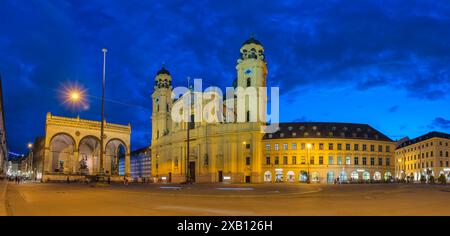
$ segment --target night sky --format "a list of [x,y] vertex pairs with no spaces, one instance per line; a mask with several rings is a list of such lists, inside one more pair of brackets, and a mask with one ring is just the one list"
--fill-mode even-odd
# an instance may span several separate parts
[[[265,48],[268,65],[268,86],[280,86],[280,102],[281,121],[321,121],[367,123],[394,139],[405,136],[414,137],[432,130],[450,132],[450,1],[330,1],[267,1],[237,1],[184,1],[167,0],[159,1],[126,0],[121,1],[13,0],[0,0],[0,74],[2,74],[8,145],[13,152],[26,153],[26,144],[44,133],[46,111],[58,115],[100,120],[102,61],[102,47],[108,48],[107,66],[106,118],[108,122],[132,125],[132,150],[151,144],[151,96],[154,76],[163,63],[172,74],[174,85],[185,85],[187,76],[204,79],[205,85],[230,86],[236,76],[235,67],[241,44],[253,33]],[[88,90],[88,106],[73,109],[64,104],[58,91],[70,84],[77,84]]]

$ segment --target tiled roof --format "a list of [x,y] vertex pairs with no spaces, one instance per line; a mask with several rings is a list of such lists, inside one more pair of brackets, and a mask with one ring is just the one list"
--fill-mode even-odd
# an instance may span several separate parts
[[379,131],[366,124],[343,123],[325,122],[295,122],[291,123],[279,123],[280,130],[271,134],[265,134],[263,139],[295,138],[334,138],[357,139],[373,140],[394,142],[391,139]]
[[441,138],[450,139],[450,134],[434,131],[421,136],[417,137],[413,139],[408,140],[400,144],[397,148],[397,149],[405,147],[410,145],[436,137]]

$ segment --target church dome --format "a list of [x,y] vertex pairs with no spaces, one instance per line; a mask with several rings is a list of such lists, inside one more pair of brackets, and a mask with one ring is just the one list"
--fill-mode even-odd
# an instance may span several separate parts
[[162,67],[157,73],[157,75],[166,74],[166,75],[170,75],[170,73],[163,65]]
[[262,45],[261,46],[263,45],[259,42],[261,41],[259,41],[252,36],[250,38],[243,43],[243,45],[252,44]]

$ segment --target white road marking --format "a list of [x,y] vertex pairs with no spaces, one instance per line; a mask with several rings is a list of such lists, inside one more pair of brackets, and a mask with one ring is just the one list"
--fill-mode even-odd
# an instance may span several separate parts
[[255,213],[250,211],[234,210],[228,210],[213,208],[215,209],[210,208],[206,208],[192,207],[168,205],[166,206],[160,206],[155,208],[155,209],[162,210],[176,210],[180,211],[197,212],[209,213],[221,215],[252,215]]
[[232,190],[245,191],[252,191],[255,189],[253,188],[215,188],[218,190],[225,190],[225,191],[229,190],[234,191]]

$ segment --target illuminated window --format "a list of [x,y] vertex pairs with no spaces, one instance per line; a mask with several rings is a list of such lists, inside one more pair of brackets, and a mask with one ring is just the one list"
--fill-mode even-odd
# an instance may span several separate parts
[[319,165],[323,165],[323,156],[319,156]]
[[328,160],[328,164],[331,165],[335,164],[334,163],[334,157],[333,156],[329,156]]
[[359,165],[359,158],[358,157],[354,157],[354,165]]
[[297,144],[296,143],[292,143],[292,150],[296,150],[297,148]]
[[347,156],[346,159],[346,165],[350,165],[351,164],[351,160],[350,156]]
[[342,165],[342,156],[338,156],[337,160],[337,164],[340,165]]
[[274,150],[279,150],[279,144],[274,144]]
[[297,160],[296,156],[292,156],[292,164],[295,165],[297,164]]
[[266,145],[266,151],[270,151],[270,144],[266,144],[265,147]]

